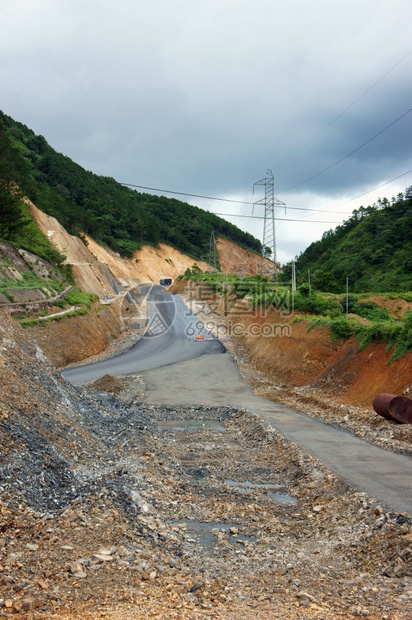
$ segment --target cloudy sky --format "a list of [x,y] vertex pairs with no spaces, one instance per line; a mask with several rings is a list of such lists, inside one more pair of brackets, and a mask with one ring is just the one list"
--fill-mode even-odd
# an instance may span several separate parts
[[[0,0],[0,109],[45,137],[53,147],[93,172],[113,177],[122,183],[250,202],[262,199],[262,186],[253,194],[253,184],[273,170],[276,198],[287,205],[276,210],[277,250],[280,262],[288,261],[359,206],[373,203],[380,196],[390,198],[412,184],[412,3],[408,0],[133,0]],[[185,197],[189,202],[220,213],[233,214],[230,220],[261,238],[263,225],[260,219],[249,219],[251,205]],[[263,215],[261,207],[255,207],[254,216]]]

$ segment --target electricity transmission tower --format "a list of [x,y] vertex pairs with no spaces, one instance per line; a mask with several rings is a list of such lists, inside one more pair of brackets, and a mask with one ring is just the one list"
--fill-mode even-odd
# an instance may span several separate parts
[[[273,275],[277,283],[278,278],[276,240],[275,225],[275,206],[287,206],[282,201],[275,199],[274,192],[274,177],[271,169],[268,169],[265,177],[253,185],[253,194],[256,185],[261,185],[265,187],[265,197],[254,203],[254,206],[265,206],[264,216],[263,237],[261,265],[261,274]],[[266,268],[268,257],[273,263],[273,267]]]

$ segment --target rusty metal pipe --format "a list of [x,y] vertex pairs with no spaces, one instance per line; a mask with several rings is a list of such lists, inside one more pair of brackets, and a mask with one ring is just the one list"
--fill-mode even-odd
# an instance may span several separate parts
[[412,424],[412,400],[404,396],[385,393],[381,393],[376,396],[373,402],[373,407],[376,413],[387,419],[408,424]]

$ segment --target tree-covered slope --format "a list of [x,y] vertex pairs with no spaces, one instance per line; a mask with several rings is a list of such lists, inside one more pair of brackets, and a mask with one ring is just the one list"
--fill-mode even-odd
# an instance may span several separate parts
[[391,202],[387,199],[379,200],[374,205],[357,209],[344,224],[324,233],[322,239],[311,244],[297,259],[297,267],[302,274],[306,274],[309,269],[313,277],[313,283],[321,289],[336,292],[342,291],[348,276],[350,289],[354,292],[379,292],[412,290],[412,186]]
[[87,171],[67,157],[55,151],[42,136],[37,135],[23,124],[0,112],[0,135],[10,140],[13,147],[13,157],[10,162],[15,179],[21,189],[40,209],[53,216],[73,234],[84,232],[125,256],[130,256],[143,244],[169,243],[185,253],[197,258],[205,257],[211,233],[224,236],[249,249],[260,252],[261,244],[257,239],[216,215],[175,199],[171,199],[138,192],[121,185],[111,178],[99,176]]

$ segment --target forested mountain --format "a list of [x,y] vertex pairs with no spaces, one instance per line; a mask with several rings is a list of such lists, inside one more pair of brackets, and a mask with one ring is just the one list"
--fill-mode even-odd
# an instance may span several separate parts
[[41,210],[54,217],[73,234],[87,233],[97,241],[105,244],[122,255],[130,257],[143,244],[156,244],[165,242],[196,258],[205,258],[211,233],[224,236],[242,246],[257,252],[261,252],[261,243],[250,234],[242,231],[234,225],[213,214],[178,200],[138,192],[121,185],[112,178],[97,175],[84,169],[69,158],[55,151],[44,138],[10,117],[0,112],[0,163],[0,172],[7,167],[7,177],[16,182],[22,192],[30,198]]
[[370,206],[357,208],[348,220],[334,230],[330,230],[324,233],[322,239],[311,244],[297,259],[297,268],[304,277],[310,269],[313,285],[323,291],[343,292],[347,276],[351,292],[394,292],[412,290],[412,187],[410,187],[391,201],[385,198]]

